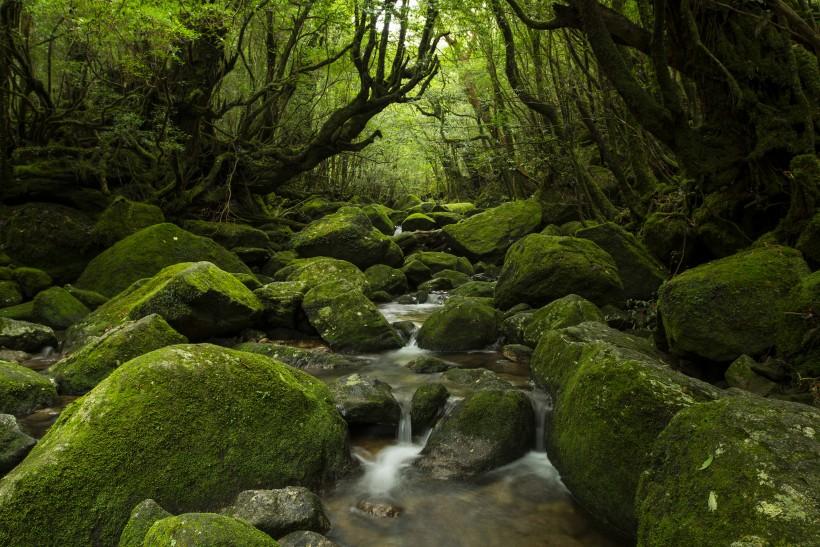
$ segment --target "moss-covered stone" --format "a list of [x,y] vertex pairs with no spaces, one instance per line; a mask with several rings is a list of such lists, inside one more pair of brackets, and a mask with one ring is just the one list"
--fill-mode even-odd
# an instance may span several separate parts
[[23,302],[23,294],[19,285],[16,281],[0,281],[0,308],[15,306]]
[[434,220],[437,228],[442,228],[448,225],[454,224],[462,220],[463,220],[464,216],[460,214],[449,212],[431,212],[426,215],[433,220]]
[[577,231],[575,237],[586,239],[594,242],[611,256],[615,262],[623,285],[623,298],[637,300],[654,300],[657,289],[666,278],[668,274],[661,265],[634,236],[619,226],[611,222],[607,222],[592,227],[588,227]]
[[577,294],[599,305],[618,302],[622,296],[622,285],[615,262],[610,255],[593,242],[580,238],[531,234],[514,244],[507,254],[496,288],[496,303],[499,308],[506,309],[522,302],[535,306],[541,306],[569,294]]
[[414,194],[403,194],[402,197],[396,199],[393,205],[394,208],[398,210],[407,210],[413,207],[418,206],[423,202],[420,197]]
[[808,378],[820,377],[820,272],[816,272],[805,277],[796,285],[792,288],[786,301],[781,319],[777,325],[776,347],[778,355],[787,360],[801,377]]
[[171,327],[192,340],[201,340],[216,336],[230,335],[250,326],[262,312],[262,305],[256,296],[231,274],[221,270],[209,262],[178,264],[165,268],[152,278],[135,283],[69,329],[66,340],[66,349],[73,350],[84,344],[90,337],[99,336],[114,326],[130,320],[136,320],[155,313],[163,317]]
[[448,242],[457,252],[475,260],[500,261],[509,247],[518,239],[534,231],[540,226],[542,213],[540,204],[535,200],[524,200],[506,203],[500,206],[469,217],[457,223],[446,226],[442,230]]
[[16,419],[13,415],[7,414],[0,414],[0,478],[22,461],[36,443],[35,439],[21,431]]
[[309,371],[342,371],[360,368],[367,362],[354,357],[318,350],[308,350],[279,344],[267,343],[246,342],[233,347],[237,350],[264,355],[287,364],[293,367]]
[[187,342],[186,338],[174,330],[160,315],[152,314],[135,321],[129,321],[108,331],[98,338],[92,338],[88,343],[50,367],[49,372],[56,380],[61,393],[74,394],[81,394],[90,390],[118,367],[131,359],[163,347]]
[[406,276],[401,270],[382,264],[378,264],[370,267],[364,273],[369,285],[369,289],[371,293],[380,291],[384,291],[389,295],[399,295],[408,292],[409,288]]
[[34,321],[33,302],[29,301],[21,304],[4,308],[0,308],[0,318],[5,318],[23,321]]
[[420,260],[408,260],[401,269],[411,287],[417,287],[421,284],[429,280],[432,276],[432,270]]
[[347,422],[352,425],[377,425],[398,426],[401,414],[401,407],[394,397],[390,385],[380,380],[354,373],[340,378],[328,386],[339,410]]
[[18,283],[23,293],[26,298],[32,298],[38,293],[50,287],[53,283],[51,276],[46,272],[37,268],[21,267],[13,270],[12,275],[13,279]]
[[746,355],[742,355],[731,363],[724,376],[726,381],[729,386],[751,392],[765,397],[773,392],[778,388],[778,384],[767,378],[759,374],[755,370],[757,364],[755,360]]
[[506,315],[502,322],[500,330],[505,342],[507,343],[520,344],[524,343],[524,331],[535,310],[525,310],[519,312]]
[[109,205],[97,220],[93,230],[94,237],[104,247],[108,247],[120,240],[147,227],[165,222],[165,217],[161,209],[154,205],[129,200],[119,195]]
[[423,348],[440,351],[459,351],[484,348],[497,340],[499,332],[498,327],[499,321],[495,310],[489,306],[467,298],[449,300],[444,307],[434,312],[423,324],[418,335],[418,345]]
[[278,543],[269,536],[243,520],[223,515],[212,513],[189,513],[176,516],[168,517],[154,523],[146,534],[143,545],[148,547],[278,547]]
[[75,298],[81,302],[87,307],[92,310],[107,302],[109,298],[97,292],[88,290],[80,289],[69,284],[63,287]]
[[523,331],[523,339],[526,344],[535,347],[543,334],[548,331],[577,325],[589,321],[604,322],[604,316],[597,306],[585,299],[577,295],[571,294],[556,300],[532,313],[525,325]]
[[429,216],[423,213],[413,213],[405,218],[401,225],[404,232],[405,231],[419,231],[432,230],[437,228],[437,224],[435,220]]
[[263,311],[262,319],[266,327],[277,328],[287,328],[296,329],[300,323],[301,307],[306,287],[304,283],[297,281],[288,281],[286,282],[276,282],[268,284],[255,290],[254,294],[262,304]]
[[57,394],[54,384],[45,376],[18,364],[6,361],[0,361],[0,414],[9,414],[20,416],[29,414],[35,409],[52,404],[57,400]]
[[634,534],[636,523],[633,502],[640,474],[648,464],[648,454],[653,441],[678,411],[699,402],[719,397],[719,391],[708,384],[680,374],[640,350],[642,342],[630,336],[600,325],[598,330],[603,336],[597,340],[585,325],[547,333],[541,339],[531,362],[532,375],[537,384],[546,387],[552,395],[555,406],[546,439],[550,459],[561,473],[562,479],[582,505],[600,520],[628,535]]
[[362,207],[361,209],[368,217],[375,228],[385,235],[391,236],[395,233],[396,226],[390,216],[394,211],[388,207],[380,204],[370,204]]
[[410,361],[406,365],[406,367],[414,372],[421,374],[429,374],[443,372],[457,366],[432,355],[422,355]]
[[445,269],[433,274],[433,279],[445,279],[449,281],[452,289],[468,283],[471,279],[469,275],[459,271],[449,269]]
[[801,233],[796,244],[796,248],[801,251],[808,262],[815,269],[820,268],[820,213],[816,213],[807,224]]
[[184,262],[208,261],[229,272],[251,274],[250,270],[233,254],[210,239],[194,235],[168,222],[148,227],[118,242],[92,260],[77,281],[76,286],[82,289],[94,290],[106,296],[111,297],[124,290],[137,280],[154,276],[165,267]]
[[400,265],[403,254],[394,241],[374,228],[367,215],[358,208],[352,207],[344,207],[335,213],[313,222],[295,236],[293,240],[294,249],[303,257],[329,257],[346,260],[361,268],[365,268],[380,263],[396,266]]
[[157,502],[152,499],[146,499],[135,506],[120,537],[118,547],[143,547],[143,543],[146,535],[154,523],[173,515],[161,507]]
[[261,268],[260,271],[263,275],[274,276],[282,269],[299,259],[299,255],[294,251],[290,250],[275,252]]
[[452,203],[447,203],[443,204],[444,209],[449,212],[458,214],[465,215],[474,211],[476,207],[473,203],[465,202],[454,202]]
[[172,346],[143,355],[118,368],[95,389],[66,408],[26,460],[0,482],[0,544],[83,546],[91,544],[108,545],[116,543],[133,507],[140,501],[151,497],[169,511],[212,510],[227,505],[238,492],[264,484],[267,488],[300,485],[316,487],[338,475],[349,464],[345,426],[322,383],[306,374],[265,357],[204,344]]
[[753,397],[732,397],[709,403],[691,406],[677,414],[655,442],[650,464],[641,479],[635,502],[639,521],[638,545],[742,545],[803,546],[816,545],[820,508],[820,412],[809,406]]
[[92,235],[93,223],[86,214],[74,209],[60,205],[45,203],[29,203],[11,209],[0,231],[0,243],[4,250],[16,263],[45,270],[58,283],[73,282],[96,252]]
[[39,293],[33,300],[33,310],[36,321],[58,330],[63,330],[80,321],[91,312],[85,305],[66,290],[60,287],[52,287]]
[[314,196],[300,204],[296,209],[296,213],[300,219],[305,222],[310,222],[335,212],[348,204],[340,201],[330,201],[324,198],[318,196]]
[[450,368],[444,372],[441,378],[448,385],[456,392],[462,394],[482,390],[505,390],[513,388],[512,384],[501,378],[493,371],[483,368]]
[[666,213],[656,212],[647,216],[641,229],[640,238],[652,254],[670,269],[677,269],[678,264],[686,262],[693,252],[696,239],[693,227],[684,215],[676,213]]
[[443,413],[446,404],[449,397],[449,392],[443,384],[437,383],[430,383],[419,386],[413,394],[411,402],[411,430],[418,434],[424,432],[432,427]]
[[182,225],[185,229],[197,235],[209,238],[228,249],[239,248],[257,248],[268,249],[270,245],[270,240],[267,234],[263,231],[245,224],[229,222],[214,222],[198,220],[189,220]]
[[696,267],[669,280],[661,287],[658,305],[670,350],[679,355],[694,355],[714,361],[731,361],[743,354],[755,356],[774,346],[777,328],[783,317],[789,292],[809,271],[799,252],[789,248],[773,246],[753,249]]
[[468,281],[452,290],[450,294],[453,296],[476,297],[493,297],[494,295],[496,283],[487,281]]
[[370,290],[366,276],[353,264],[344,260],[340,260],[326,257],[318,257],[316,258],[295,260],[291,264],[277,272],[274,278],[278,281],[293,281],[302,283],[308,290],[322,283],[330,281],[343,281],[351,285],[358,287],[364,291]]
[[35,353],[48,346],[55,347],[58,345],[58,340],[53,330],[46,326],[10,318],[0,317],[0,347],[4,347],[12,350],[18,350],[30,353]]
[[330,529],[330,522],[319,497],[305,487],[287,487],[282,489],[262,490],[249,490],[239,493],[231,506],[222,511],[222,513],[243,520],[272,537],[281,537],[295,531],[308,530],[324,533]]
[[487,390],[470,394],[437,424],[421,453],[421,457],[414,465],[436,478],[444,479],[472,477],[515,460],[525,454],[532,446],[535,429],[534,413],[529,398],[522,392],[515,390]]
[[443,270],[455,270],[470,275],[474,275],[474,268],[468,259],[444,252],[428,251],[420,251],[412,254],[405,259],[405,266],[415,261],[422,263],[430,270],[431,275],[439,272]]
[[330,281],[310,289],[304,297],[303,308],[311,324],[321,336],[334,350],[356,352],[372,352],[398,348],[402,346],[401,338],[376,307],[359,288],[342,281]]

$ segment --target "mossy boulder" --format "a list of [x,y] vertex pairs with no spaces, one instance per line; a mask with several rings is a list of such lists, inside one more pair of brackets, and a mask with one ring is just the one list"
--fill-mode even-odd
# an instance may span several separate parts
[[38,293],[53,285],[53,281],[50,275],[43,270],[35,268],[25,267],[20,267],[13,270],[12,277],[19,285],[23,293],[26,298],[32,298]]
[[9,414],[20,416],[29,414],[35,409],[53,404],[57,399],[56,388],[49,378],[19,364],[0,360],[0,414]]
[[195,235],[169,223],[164,223],[148,227],[116,243],[91,261],[75,284],[78,288],[92,290],[111,297],[124,290],[137,280],[152,277],[165,267],[184,262],[209,261],[227,272],[251,274],[249,268],[233,254],[210,239]]
[[330,281],[343,281],[365,291],[369,289],[367,278],[358,267],[348,261],[325,257],[298,259],[276,273],[274,277],[277,281],[292,281],[302,283],[308,290],[320,284]]
[[370,267],[364,273],[369,285],[370,292],[374,292],[383,291],[393,296],[403,294],[408,292],[409,288],[406,276],[401,270],[382,264],[378,264]]
[[596,329],[604,335],[596,340],[584,325],[551,332],[542,337],[531,362],[532,375],[537,384],[550,390],[555,405],[546,437],[549,458],[559,471],[564,482],[579,502],[598,519],[628,536],[633,535],[637,526],[633,503],[641,471],[647,467],[652,444],[676,413],[689,406],[718,397],[721,392],[710,385],[677,372],[641,350],[642,342],[617,331],[607,336],[608,327],[601,325]]
[[271,243],[267,233],[261,230],[245,224],[230,222],[214,222],[198,220],[189,220],[182,225],[185,229],[197,235],[209,238],[228,249],[239,248],[269,249]]
[[22,303],[24,299],[22,291],[19,284],[15,281],[0,281],[0,308],[4,308],[18,305]]
[[392,266],[400,266],[403,254],[394,241],[374,228],[369,218],[361,209],[353,207],[344,207],[335,213],[313,222],[295,236],[293,240],[294,249],[301,257],[330,257],[348,261],[361,268],[366,268],[375,264],[383,263]]
[[693,227],[684,215],[677,213],[668,213],[656,212],[649,215],[645,220],[640,232],[640,238],[652,254],[670,269],[676,269],[679,264],[688,262],[695,248],[696,239]]
[[513,389],[512,384],[501,378],[494,372],[485,368],[450,368],[443,373],[441,379],[445,382],[457,393],[462,394],[482,390],[502,390]]
[[278,344],[270,343],[245,342],[233,347],[237,350],[264,355],[299,369],[310,371],[342,371],[360,368],[367,362],[361,359],[350,356],[337,354],[332,352],[319,350],[310,350]]
[[448,253],[433,251],[421,251],[409,255],[405,260],[405,267],[416,260],[426,266],[430,270],[431,275],[439,272],[443,270],[453,270],[461,272],[468,275],[474,275],[474,268],[468,259]]
[[58,340],[53,330],[49,327],[25,321],[8,318],[4,317],[0,317],[0,347],[32,353],[35,353],[48,346],[55,347],[58,345]]
[[289,250],[273,253],[265,264],[260,269],[261,274],[269,276],[274,276],[282,269],[293,263],[300,258],[299,256],[295,251]]
[[422,231],[437,229],[437,224],[435,220],[429,216],[423,213],[413,213],[405,218],[401,225],[404,232],[405,231]]
[[86,214],[70,207],[46,203],[29,203],[11,209],[7,217],[4,226],[0,227],[0,246],[16,263],[44,270],[58,283],[71,282],[80,274],[97,251],[93,244],[93,222]]
[[443,204],[443,208],[447,211],[453,213],[464,215],[471,213],[476,210],[475,204],[467,202],[453,202]]
[[450,294],[453,296],[476,297],[494,297],[496,282],[484,281],[468,281],[452,290]]
[[318,496],[304,487],[287,487],[282,489],[262,490],[249,490],[239,493],[231,506],[223,510],[222,513],[243,520],[272,537],[281,537],[295,531],[307,530],[325,533],[330,529],[330,522],[324,510],[323,504]]
[[418,335],[418,343],[420,347],[438,351],[459,351],[484,348],[492,344],[497,340],[499,333],[499,322],[496,311],[491,307],[469,298],[461,298],[455,301],[448,301],[443,308],[437,310],[426,319],[421,328]]
[[532,316],[535,310],[525,310],[515,313],[506,315],[501,324],[500,330],[505,342],[509,344],[524,344],[524,331]]
[[396,226],[390,216],[394,211],[388,207],[380,204],[369,204],[360,208],[370,220],[372,225],[384,235],[392,236],[395,232]]
[[418,433],[422,433],[432,427],[443,413],[447,402],[449,398],[449,392],[443,384],[437,383],[428,383],[420,386],[416,389],[412,397],[411,404],[411,431]]
[[445,371],[457,366],[444,360],[430,355],[422,355],[408,362],[405,366],[409,369],[419,374],[431,374]]
[[457,404],[453,410],[438,422],[421,453],[421,458],[414,463],[420,469],[438,479],[449,479],[473,477],[510,462],[524,455],[532,447],[535,430],[535,418],[530,400],[523,392],[512,390],[487,390],[473,393]]
[[765,397],[776,391],[779,384],[760,374],[755,370],[758,364],[755,360],[746,355],[742,355],[732,362],[726,371],[724,376],[726,381],[729,386],[751,392]]
[[401,269],[402,272],[408,281],[409,286],[413,287],[417,287],[421,284],[429,280],[432,276],[432,270],[420,260],[410,260],[412,261],[407,261]]
[[776,347],[778,355],[787,360],[796,371],[804,378],[820,377],[820,272],[816,272],[805,277],[796,285],[792,288],[786,301],[782,317],[777,326],[776,339]]
[[287,281],[285,282],[276,282],[265,285],[255,290],[254,294],[262,304],[263,308],[262,320],[266,327],[275,328],[285,328],[296,329],[303,320],[302,304],[306,287],[304,283],[297,281]]
[[59,330],[63,330],[80,321],[90,313],[88,307],[64,289],[60,287],[52,287],[39,293],[33,300],[33,311],[36,321]]
[[136,505],[132,511],[126,525],[121,534],[118,547],[143,547],[143,543],[146,535],[153,524],[163,519],[174,516],[164,509],[154,499],[147,499]]
[[449,212],[432,212],[427,214],[427,216],[435,221],[436,227],[441,228],[448,225],[456,223],[463,220],[464,216],[460,214]]
[[90,339],[88,343],[50,367],[48,372],[55,378],[61,393],[72,394],[82,394],[90,390],[118,367],[134,358],[165,346],[186,343],[187,339],[172,328],[160,315],[151,314],[135,321],[130,321],[116,326],[99,337]]
[[796,244],[796,248],[801,251],[808,262],[815,269],[820,268],[820,213],[816,213],[807,224],[801,233]]
[[259,486],[276,487],[299,485],[318,487],[337,476],[349,463],[346,427],[323,384],[306,374],[265,357],[204,344],[166,347],[136,358],[116,370],[88,394],[70,405],[22,464],[0,481],[0,544],[78,546],[115,544],[135,504],[150,497],[172,513],[223,508],[241,491]]
[[502,309],[507,309],[519,303],[525,302],[533,306],[541,306],[569,294],[577,294],[598,305],[620,302],[622,295],[622,284],[617,267],[612,257],[592,241],[573,237],[531,234],[517,242],[509,249],[497,284],[495,297],[497,306]]
[[433,279],[446,279],[449,283],[451,288],[455,288],[467,283],[472,279],[469,275],[457,270],[445,269],[433,274]]
[[319,196],[314,196],[299,204],[296,208],[296,213],[301,221],[308,222],[318,219],[335,212],[339,209],[348,205],[348,203],[339,201],[331,201]]
[[224,515],[212,513],[189,513],[176,516],[168,517],[153,524],[146,534],[143,545],[145,547],[278,547],[278,543],[268,535],[243,520]]
[[692,355],[714,361],[729,362],[744,354],[755,356],[774,346],[777,329],[783,319],[789,292],[809,271],[799,252],[785,247],[772,246],[749,250],[693,268],[671,279],[661,287],[658,308],[670,350],[679,355]]
[[21,430],[15,416],[8,414],[0,414],[0,478],[22,461],[36,443],[36,440],[25,433]]
[[611,221],[591,227],[587,227],[577,231],[575,237],[586,239],[594,242],[611,256],[615,262],[623,285],[623,298],[627,299],[647,301],[655,299],[657,290],[667,276],[665,269],[633,235]]
[[523,341],[530,346],[535,347],[543,334],[548,331],[577,325],[589,321],[604,322],[604,317],[600,309],[592,303],[580,296],[572,294],[556,300],[532,313],[525,325],[523,331]]
[[414,194],[404,194],[393,203],[393,207],[398,210],[407,210],[413,207],[421,205],[422,201],[420,197]]
[[394,397],[390,385],[380,380],[354,373],[340,378],[328,386],[338,409],[347,422],[352,425],[377,425],[398,426],[401,414],[400,405]]
[[231,274],[221,270],[209,262],[175,264],[166,268],[150,279],[139,281],[101,306],[67,331],[66,348],[71,351],[82,345],[91,337],[99,336],[114,326],[130,320],[136,320],[155,313],[163,317],[173,329],[192,340],[202,340],[210,337],[230,335],[252,325],[254,321],[263,311],[263,306],[255,295]]
[[33,306],[33,302],[29,301],[13,306],[2,308],[0,308],[0,318],[5,318],[26,321],[34,321]]
[[109,298],[95,291],[80,289],[69,284],[63,287],[74,297],[81,302],[87,307],[92,310],[107,302]]
[[540,226],[542,213],[540,204],[535,199],[509,202],[469,217],[457,223],[446,226],[442,229],[444,235],[450,246],[458,253],[468,257],[472,260],[500,261],[509,247],[518,239],[534,231]]
[[302,305],[310,323],[333,350],[353,352],[373,352],[402,347],[401,338],[376,307],[359,288],[344,281],[330,281],[310,289],[305,296]]
[[109,205],[97,220],[93,230],[94,237],[104,247],[108,247],[120,240],[147,227],[165,222],[165,217],[161,209],[154,205],[129,200],[119,195]]
[[647,470],[643,473],[635,501],[639,520],[638,545],[750,545],[803,546],[816,545],[820,508],[820,412],[810,406],[754,397],[739,396],[692,406],[679,412],[657,439]]

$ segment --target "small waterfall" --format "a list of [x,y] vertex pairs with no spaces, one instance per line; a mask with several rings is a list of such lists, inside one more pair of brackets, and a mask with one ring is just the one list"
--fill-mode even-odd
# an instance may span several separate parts
[[400,401],[401,411],[401,415],[398,430],[398,442],[408,444],[412,443],[411,405],[410,401]]
[[394,237],[402,233],[403,230],[401,225],[397,225],[396,227],[393,235]]
[[546,417],[552,408],[552,402],[550,397],[545,392],[535,389],[527,393],[531,401],[536,420],[535,445],[536,452],[545,452],[545,437]]

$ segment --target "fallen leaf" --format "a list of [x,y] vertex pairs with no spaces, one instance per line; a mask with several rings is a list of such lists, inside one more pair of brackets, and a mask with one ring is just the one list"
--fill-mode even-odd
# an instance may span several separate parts
[[710,454],[709,456],[702,464],[699,468],[700,471],[707,469],[712,463],[714,458],[713,459],[713,455]]

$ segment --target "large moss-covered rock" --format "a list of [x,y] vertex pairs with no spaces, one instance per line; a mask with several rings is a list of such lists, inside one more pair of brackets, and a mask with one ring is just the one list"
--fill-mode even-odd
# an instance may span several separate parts
[[379,425],[398,426],[401,414],[400,405],[394,397],[390,385],[380,380],[354,373],[340,378],[329,386],[332,395],[341,414],[350,425]]
[[411,404],[411,430],[417,434],[424,432],[435,424],[437,420],[442,414],[449,397],[449,392],[443,384],[437,383],[430,383],[421,385],[417,388],[412,397]]
[[160,315],[151,314],[135,321],[130,321],[114,327],[98,338],[93,338],[78,350],[62,359],[49,368],[49,372],[57,382],[61,393],[74,394],[81,394],[90,390],[118,367],[134,358],[159,348],[171,345],[185,343],[189,340],[174,330]]
[[523,339],[526,344],[535,347],[543,334],[548,331],[561,329],[589,321],[596,322],[604,322],[604,316],[597,306],[585,299],[577,295],[571,294],[556,300],[532,313],[525,325],[523,331]]
[[257,248],[266,249],[270,247],[270,240],[267,234],[263,231],[245,224],[229,222],[214,222],[198,220],[190,220],[183,224],[184,228],[195,234],[209,238],[228,249],[238,248]]
[[444,252],[430,251],[423,251],[410,254],[405,261],[405,267],[416,261],[427,267],[430,271],[431,275],[439,272],[443,270],[455,270],[470,275],[474,275],[474,268],[468,259]]
[[0,227],[0,242],[3,249],[16,263],[45,270],[58,284],[73,281],[83,270],[96,251],[92,244],[93,240],[92,234],[93,224],[91,220],[86,214],[74,209],[60,205],[43,203],[30,203],[11,209],[4,226]]
[[278,543],[268,535],[243,520],[228,516],[212,513],[189,513],[176,516],[168,517],[153,524],[146,534],[143,545],[145,547],[278,547]]
[[22,291],[18,283],[15,281],[7,280],[9,281],[0,281],[0,308],[4,308],[18,305],[22,303],[24,299]]
[[494,297],[496,283],[487,281],[468,281],[452,290],[450,293],[453,296],[476,297]]
[[693,355],[715,361],[731,361],[743,354],[755,356],[774,346],[777,328],[784,316],[786,301],[790,291],[809,271],[799,252],[785,247],[772,246],[752,249],[693,268],[669,280],[661,287],[658,305],[670,350],[680,355]]
[[0,360],[0,414],[27,415],[37,408],[53,404],[57,398],[55,386],[47,377],[19,364]]
[[514,244],[509,250],[505,258],[501,274],[497,283],[495,296],[498,307],[506,309],[523,302],[537,307],[569,294],[577,294],[599,305],[618,302],[622,296],[622,285],[615,262],[609,254],[592,241],[571,237],[531,234]]
[[719,397],[719,390],[705,383],[675,372],[651,355],[651,348],[645,348],[643,341],[601,325],[591,328],[591,323],[550,332],[542,336],[531,362],[532,375],[537,384],[546,387],[553,397],[555,407],[546,439],[550,459],[560,472],[562,479],[582,505],[600,520],[628,535],[634,534],[636,523],[633,502],[641,471],[648,465],[651,447],[656,438],[678,411],[699,402]]
[[475,260],[500,261],[511,244],[520,238],[536,230],[541,223],[541,205],[536,200],[523,200],[510,202],[467,218],[457,223],[446,226],[442,230],[448,242],[457,252]]
[[75,298],[81,302],[87,307],[92,310],[95,309],[109,300],[109,298],[95,291],[80,289],[69,284],[63,287]]
[[433,430],[415,465],[435,478],[446,479],[472,477],[508,463],[524,455],[534,443],[535,419],[530,399],[522,392],[514,390],[484,390],[469,395],[441,420]]
[[69,406],[21,465],[0,481],[0,543],[27,546],[114,545],[136,503],[150,497],[169,511],[211,510],[227,505],[238,492],[264,484],[267,488],[294,485],[319,486],[347,467],[346,427],[323,384],[308,375],[262,356],[206,345],[180,345],[160,349],[137,358],[120,367],[92,391]]
[[319,196],[313,196],[300,204],[295,210],[301,221],[310,222],[335,212],[339,209],[349,204],[348,203],[339,201],[331,201]]
[[255,290],[254,293],[263,305],[263,319],[265,326],[275,328],[289,328],[294,329],[298,327],[301,317],[301,307],[306,287],[304,283],[295,281],[277,282],[268,284]]
[[147,203],[135,202],[120,196],[113,200],[97,220],[93,230],[94,236],[101,245],[107,247],[126,237],[147,227],[165,222],[164,214],[159,207]]
[[362,269],[380,263],[396,266],[400,266],[403,254],[394,241],[374,228],[368,216],[357,207],[344,207],[335,213],[313,222],[293,238],[294,249],[303,257],[330,257],[349,261]]
[[153,524],[163,519],[173,516],[152,499],[148,499],[141,502],[134,507],[120,537],[118,547],[143,547],[144,538]]
[[437,228],[436,220],[423,213],[413,213],[405,218],[401,225],[404,231],[417,231],[432,230]]
[[365,291],[369,289],[366,276],[353,264],[347,261],[326,257],[294,260],[291,264],[279,270],[274,276],[277,281],[292,281],[302,283],[307,290],[327,281],[344,281]]
[[58,340],[53,330],[46,326],[19,320],[4,317],[0,317],[0,347],[32,353],[36,352],[48,346],[55,347],[58,345]]
[[21,430],[15,416],[8,414],[0,414],[0,478],[22,461],[36,443],[36,440],[25,433]]
[[335,371],[361,368],[367,361],[352,356],[342,355],[327,351],[317,350],[310,350],[272,343],[245,342],[233,347],[237,350],[265,355],[299,369],[310,371]]
[[38,322],[59,330],[63,330],[80,321],[90,313],[89,309],[81,302],[66,290],[60,287],[52,287],[41,292],[34,298],[33,305],[34,317]]
[[471,298],[459,298],[448,301],[444,307],[434,312],[425,320],[418,334],[418,345],[423,348],[440,351],[458,351],[483,348],[495,342],[499,333],[499,323],[497,315],[494,309]]
[[311,324],[325,341],[335,350],[354,352],[372,352],[398,348],[402,346],[401,338],[376,307],[359,288],[344,281],[331,281],[316,286],[306,293],[302,306]]
[[23,293],[26,298],[33,298],[37,293],[50,287],[53,283],[51,276],[46,272],[37,268],[21,267],[13,270],[12,275],[13,279],[18,283]]
[[370,204],[362,207],[361,209],[369,218],[373,226],[385,235],[391,236],[394,234],[396,226],[390,216],[394,211],[388,207],[380,204]]
[[639,523],[638,545],[745,545],[802,546],[817,545],[820,514],[820,412],[809,406],[753,397],[739,396],[689,407],[676,415],[656,441],[650,464],[642,477],[636,498]]
[[595,226],[582,228],[575,233],[575,237],[586,239],[594,242],[612,257],[618,269],[623,285],[623,299],[644,300],[653,300],[658,288],[667,277],[667,273],[661,265],[634,236],[619,226],[611,222],[606,222]]
[[683,214],[675,213],[665,213],[657,212],[649,215],[646,219],[640,233],[641,239],[651,253],[663,263],[667,268],[676,269],[681,262],[686,263],[694,251],[696,238],[693,227]]
[[777,326],[776,348],[779,356],[784,357],[803,378],[813,378],[820,377],[820,272],[816,272],[805,277],[796,285],[792,288],[786,300],[782,317]]
[[378,264],[370,267],[364,273],[369,284],[369,291],[374,292],[383,291],[392,296],[403,294],[408,292],[409,288],[406,276],[401,270],[382,264]]
[[70,350],[75,349],[86,342],[90,337],[99,336],[114,326],[130,320],[136,320],[155,313],[161,316],[177,331],[193,340],[200,340],[215,336],[229,335],[248,327],[262,311],[262,305],[253,293],[231,274],[221,270],[209,262],[175,264],[166,268],[153,277],[136,283],[71,327],[67,333],[66,347]]
[[154,276],[165,267],[184,262],[209,261],[228,272],[243,273],[251,273],[249,269],[233,254],[210,239],[194,235],[168,222],[148,227],[118,242],[91,261],[76,283],[77,287],[96,291],[106,296],[111,297],[124,290],[137,280]]
[[796,244],[796,248],[802,252],[806,259],[815,269],[820,267],[820,213],[816,213],[807,224],[801,233]]

